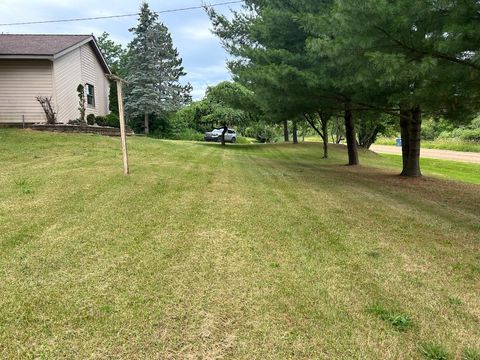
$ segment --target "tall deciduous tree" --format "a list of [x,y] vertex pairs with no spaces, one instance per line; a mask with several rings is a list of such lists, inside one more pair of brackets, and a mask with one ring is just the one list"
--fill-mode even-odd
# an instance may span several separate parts
[[223,131],[221,135],[221,143],[225,146],[225,135],[228,129],[228,126],[233,124],[238,125],[247,123],[253,118],[254,114],[258,115],[261,111],[254,97],[253,93],[239,83],[225,81],[207,89],[205,101],[211,104],[212,112],[203,119],[223,126]]
[[[103,32],[97,39],[99,47],[112,73],[122,78],[126,77],[126,70],[127,50],[122,45],[117,43],[112,40],[107,32]],[[109,108],[111,112],[118,114],[118,106],[117,83],[113,81],[110,85],[109,100]]]
[[125,75],[122,67],[122,63],[127,51],[122,45],[117,43],[110,38],[110,34],[104,31],[97,39],[98,45],[104,57],[112,72],[118,75]]
[[128,47],[127,76],[127,82],[125,101],[125,107],[128,114],[133,117],[143,117],[145,133],[149,134],[149,117],[153,114],[160,114],[177,110],[183,105],[191,101],[191,84],[181,85],[179,79],[186,74],[182,65],[182,60],[173,45],[172,39],[167,27],[158,21],[158,15],[151,10],[145,1],[141,7],[138,25],[129,30],[134,34],[134,38]]

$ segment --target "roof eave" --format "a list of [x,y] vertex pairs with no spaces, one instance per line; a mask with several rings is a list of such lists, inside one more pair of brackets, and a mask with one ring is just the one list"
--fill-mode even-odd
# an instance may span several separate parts
[[54,56],[48,55],[37,55],[19,54],[0,54],[0,59],[17,59],[36,60],[48,60],[52,61],[54,60]]

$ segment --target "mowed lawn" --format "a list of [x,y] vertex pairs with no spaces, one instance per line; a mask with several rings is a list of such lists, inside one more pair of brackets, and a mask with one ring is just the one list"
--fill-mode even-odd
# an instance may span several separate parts
[[52,134],[0,129],[0,359],[6,359],[390,359],[422,359],[436,351],[445,351],[453,359],[477,359],[480,351],[480,191],[478,166],[461,164],[462,170],[447,162],[425,163],[434,174],[466,180],[461,182],[437,178],[403,179],[397,176],[399,159],[361,153],[362,167],[345,167],[346,155],[344,147],[333,147],[330,160],[322,160],[322,144],[221,146],[140,138],[129,138],[131,176],[122,176],[119,139],[96,136]]

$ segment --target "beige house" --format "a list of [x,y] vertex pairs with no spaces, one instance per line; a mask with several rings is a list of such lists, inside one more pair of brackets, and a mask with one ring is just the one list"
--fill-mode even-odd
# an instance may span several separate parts
[[79,117],[79,102],[77,88],[80,83],[85,86],[86,114],[105,115],[109,113],[108,99],[109,89],[109,82],[105,75],[111,73],[93,35],[24,35],[0,34],[0,124],[23,123],[41,123],[47,121],[41,106],[36,99],[37,96],[51,96],[57,116],[57,122],[66,123]]

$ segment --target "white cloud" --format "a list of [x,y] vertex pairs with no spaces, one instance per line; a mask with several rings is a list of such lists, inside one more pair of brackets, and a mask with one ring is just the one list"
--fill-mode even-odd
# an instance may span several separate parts
[[225,64],[224,63],[220,64],[208,66],[197,67],[193,69],[189,72],[189,78],[193,81],[198,80],[202,80],[207,78],[211,78],[228,76],[229,72]]
[[207,86],[202,86],[204,87],[194,88],[191,93],[193,100],[201,100],[205,95],[205,93]]
[[211,86],[225,80],[231,80],[231,76],[229,72],[224,63],[219,63],[215,65],[195,67],[195,68],[189,72],[187,68],[187,80],[190,81],[193,87],[192,95],[195,100],[201,99],[205,95],[205,91],[209,85]]
[[208,22],[200,22],[193,24],[189,24],[180,28],[179,30],[183,37],[189,40],[202,41],[217,41],[216,36],[211,32],[209,28],[211,24]]

